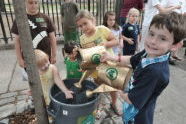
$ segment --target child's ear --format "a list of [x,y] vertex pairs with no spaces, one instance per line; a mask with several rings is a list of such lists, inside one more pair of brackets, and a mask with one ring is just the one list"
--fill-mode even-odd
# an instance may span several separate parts
[[182,48],[183,44],[183,41],[177,43],[173,45],[172,44],[171,51],[175,51],[180,48]]

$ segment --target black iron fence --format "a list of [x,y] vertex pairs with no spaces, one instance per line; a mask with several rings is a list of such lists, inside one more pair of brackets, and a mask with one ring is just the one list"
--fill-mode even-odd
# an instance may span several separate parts
[[[12,1],[14,0],[0,0],[0,27],[1,25],[0,34],[0,43],[8,44],[8,43],[12,42],[13,38],[10,32],[11,27],[14,19],[14,11]],[[97,22],[97,24],[101,24],[102,22],[103,16],[106,11],[114,11],[115,9],[115,1],[117,0],[75,0],[81,10],[84,9],[91,11],[96,18]],[[41,2],[40,7],[40,11],[48,15],[52,20],[56,27],[56,36],[61,36],[62,34],[62,30],[60,10],[60,6],[63,4],[64,0],[40,0]]]

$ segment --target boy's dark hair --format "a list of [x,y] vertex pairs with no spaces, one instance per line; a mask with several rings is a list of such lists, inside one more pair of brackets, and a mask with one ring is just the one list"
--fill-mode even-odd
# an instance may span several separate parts
[[170,33],[174,33],[173,34],[174,41],[173,44],[175,44],[181,41],[185,38],[186,38],[186,22],[184,22],[184,19],[186,19],[186,17],[185,17],[182,15],[175,12],[170,12],[172,13],[164,14],[158,14],[154,16],[151,22],[149,29],[153,25],[157,28],[166,28]]
[[[107,20],[108,22],[108,17],[111,16],[116,16],[116,14],[114,12],[110,11],[109,11],[105,13],[103,20],[103,25],[107,27],[108,27]],[[115,23],[113,27],[115,30],[119,30],[119,26],[115,20]]]
[[73,50],[75,47],[76,46],[75,43],[69,42],[64,45],[64,49],[65,53],[70,54],[74,51]]

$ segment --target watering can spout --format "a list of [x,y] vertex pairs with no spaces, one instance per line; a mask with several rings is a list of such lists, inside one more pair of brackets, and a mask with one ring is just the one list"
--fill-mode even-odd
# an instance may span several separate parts
[[92,90],[87,90],[86,92],[86,96],[89,97],[90,97],[95,93],[101,93],[110,92],[119,91],[119,90],[105,84],[101,84],[99,87],[94,90],[90,91]]

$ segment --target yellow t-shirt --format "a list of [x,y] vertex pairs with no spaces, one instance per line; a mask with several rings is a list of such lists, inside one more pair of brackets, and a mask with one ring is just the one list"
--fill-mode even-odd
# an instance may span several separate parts
[[52,70],[52,68],[50,64],[49,68],[45,73],[41,74],[40,73],[40,77],[43,93],[46,104],[47,105],[49,105],[50,101],[49,94],[51,88],[54,83],[53,75]]
[[[80,38],[80,43],[82,48],[90,48],[98,45],[103,42],[110,42],[108,41],[107,40],[108,36],[109,38],[110,33],[112,33],[110,29],[102,25],[101,26],[97,26],[96,28],[96,32],[91,36],[87,37],[84,33]],[[107,50],[112,53],[113,53],[113,50],[110,48],[107,49]]]
[[[96,28],[96,32],[91,36],[87,37],[84,33],[80,38],[80,43],[82,48],[90,48],[98,45],[103,42],[110,42],[108,41],[107,40],[107,39],[109,36],[111,32],[112,31],[108,28],[102,25],[101,26],[97,26]],[[96,71],[91,75],[93,78],[97,78],[97,71]],[[114,54],[113,50],[111,48],[107,48],[107,52],[108,51],[112,54]]]

